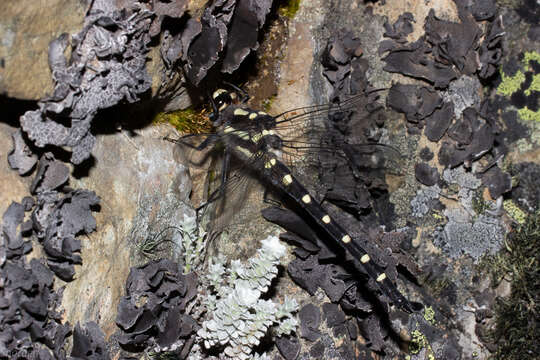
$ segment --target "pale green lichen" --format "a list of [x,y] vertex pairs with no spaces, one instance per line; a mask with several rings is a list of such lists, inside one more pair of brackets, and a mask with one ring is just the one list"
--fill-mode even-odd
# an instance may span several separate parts
[[[509,76],[503,72],[501,67],[500,72],[502,81],[497,89],[498,93],[505,96],[510,96],[521,88],[522,85],[525,81],[525,72],[531,71],[530,60],[540,63],[540,53],[533,51],[524,52],[524,57],[522,63],[522,70],[518,70],[515,75]],[[534,111],[526,107],[524,107],[518,110],[519,117],[523,120],[528,121],[540,122],[540,110]],[[529,96],[534,91],[540,91],[540,74],[534,74],[531,83],[528,88],[523,90],[524,95]]]
[[280,257],[285,255],[286,249],[274,235],[262,241],[262,247],[258,250],[257,255],[244,264],[238,260],[232,261],[229,266],[225,266],[225,261],[221,258],[216,259],[210,264],[208,274],[203,280],[207,283],[210,292],[202,303],[206,305],[206,312],[210,317],[202,323],[202,328],[196,333],[199,339],[207,349],[219,346],[224,346],[223,353],[227,358],[244,360],[253,358],[253,348],[259,344],[260,340],[268,331],[272,327],[277,336],[287,335],[296,330],[298,321],[291,315],[298,310],[298,305],[295,300],[285,298],[282,304],[276,303],[271,300],[260,299],[262,295],[267,292],[272,281],[277,276]]
[[418,355],[424,348],[426,352],[424,355],[426,359],[432,360],[436,360],[434,355],[433,350],[427,338],[421,331],[417,329],[411,332],[411,336],[412,340],[409,344],[409,353],[413,355]]
[[418,330],[415,330],[411,332],[412,339],[409,345],[409,352],[414,355],[417,354],[424,348],[428,345],[428,341],[426,337],[422,332]]
[[527,121],[531,121],[540,122],[540,110],[534,111],[533,111],[527,108],[529,107],[523,107],[525,108],[518,109],[518,114],[521,119]]
[[426,306],[424,310],[424,319],[428,322],[433,325],[435,324],[435,312],[432,306]]
[[532,60],[537,62],[540,63],[540,53],[539,53],[535,51],[528,51],[524,53],[523,63],[527,66],[529,65],[529,61]]
[[502,80],[497,89],[497,92],[505,96],[511,96],[515,92],[520,89],[521,85],[525,80],[525,74],[521,71],[517,71],[514,76],[509,76],[504,73],[501,68],[500,72]]
[[532,79],[532,81],[529,87],[529,88],[524,91],[525,95],[529,96],[530,95],[532,91],[540,91],[540,74],[535,74]]

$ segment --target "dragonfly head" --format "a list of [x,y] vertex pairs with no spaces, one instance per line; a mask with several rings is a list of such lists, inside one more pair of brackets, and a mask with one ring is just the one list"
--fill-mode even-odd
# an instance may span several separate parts
[[233,99],[233,98],[230,92],[224,89],[218,89],[213,93],[212,98],[213,103],[216,105],[217,109],[219,112],[223,111],[226,107],[232,103]]

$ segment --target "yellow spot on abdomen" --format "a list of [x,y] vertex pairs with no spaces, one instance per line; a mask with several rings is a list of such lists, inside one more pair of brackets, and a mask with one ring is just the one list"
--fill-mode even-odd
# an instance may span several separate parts
[[276,159],[272,158],[270,160],[265,163],[265,168],[268,169],[272,167],[276,164]]
[[377,282],[381,282],[386,279],[386,275],[385,273],[381,273],[381,275],[380,273],[376,279]]
[[351,237],[349,235],[345,235],[344,237],[343,235],[342,241],[345,243],[349,243],[351,241]]
[[311,202],[311,199],[309,195],[307,194],[302,197],[302,201],[307,204]]
[[326,216],[323,216],[322,221],[326,224],[330,223],[331,220],[329,216],[328,215],[324,215]]
[[284,176],[282,180],[285,185],[289,185],[291,184],[293,180],[292,181],[292,176],[289,174],[288,174]]
[[362,264],[363,263],[364,264],[370,261],[370,259],[369,255],[366,254],[362,256],[360,260]]

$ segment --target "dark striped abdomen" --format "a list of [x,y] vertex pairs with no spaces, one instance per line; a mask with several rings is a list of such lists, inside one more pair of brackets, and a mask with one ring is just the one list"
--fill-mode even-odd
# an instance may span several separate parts
[[273,185],[281,189],[285,192],[295,201],[300,204],[311,217],[326,231],[333,241],[337,243],[352,255],[355,260],[360,263],[370,277],[376,281],[385,294],[389,296],[396,305],[407,312],[412,312],[409,302],[402,295],[388,278],[381,267],[372,261],[370,257],[351,237],[344,229],[327,214],[319,203],[313,198],[302,184],[293,177],[288,167],[271,155],[268,155],[264,164],[264,168],[263,172],[267,179],[270,179]]

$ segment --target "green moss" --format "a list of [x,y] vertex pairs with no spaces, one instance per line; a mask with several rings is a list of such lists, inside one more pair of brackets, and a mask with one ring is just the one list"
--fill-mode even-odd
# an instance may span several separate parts
[[275,100],[276,96],[277,95],[272,95],[271,97],[267,99],[262,102],[262,107],[263,111],[268,112],[269,112],[273,102]]
[[150,352],[145,354],[147,355],[146,359],[157,360],[172,360],[177,359],[179,358],[179,354],[172,352]]
[[426,286],[429,287],[433,296],[438,296],[445,290],[446,290],[451,283],[449,279],[444,277],[439,278],[439,279],[425,283]]
[[498,347],[493,358],[499,360],[516,360],[540,358],[540,344],[537,340],[537,335],[540,331],[540,322],[538,322],[540,315],[540,257],[537,252],[540,247],[540,210],[534,214],[530,214],[509,238],[506,245],[507,251],[497,257],[497,268],[493,270],[501,273],[501,270],[510,277],[511,289],[510,297],[503,299],[499,298],[495,308],[495,327],[492,332],[492,340]]
[[279,13],[283,16],[285,16],[289,18],[293,18],[296,14],[299,9],[301,0],[289,0],[282,4],[279,8]]
[[483,214],[489,207],[487,203],[483,198],[481,193],[475,193],[472,199],[472,207],[476,214],[479,215]]
[[192,109],[187,109],[185,110],[180,110],[172,112],[163,112],[156,115],[153,121],[155,123],[168,123],[174,126],[179,132],[193,134],[208,132],[211,130],[211,124],[204,112],[198,112]]
[[432,306],[426,306],[424,310],[424,319],[428,322],[433,325],[435,324],[435,312]]
[[519,208],[512,200],[508,199],[503,202],[503,207],[510,217],[519,224],[523,224],[525,221],[526,217],[526,213]]

